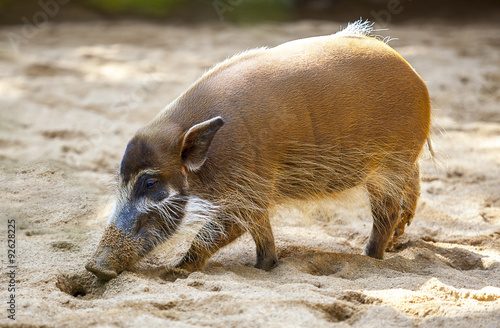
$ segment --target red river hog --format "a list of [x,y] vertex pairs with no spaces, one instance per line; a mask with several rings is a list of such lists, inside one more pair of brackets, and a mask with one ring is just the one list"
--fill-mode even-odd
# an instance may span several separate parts
[[119,169],[116,204],[95,254],[85,267],[99,278],[109,280],[131,266],[159,245],[188,231],[196,233],[190,248],[176,266],[190,271],[202,269],[210,255],[248,231],[256,244],[256,268],[270,270],[277,262],[275,243],[269,217],[270,209],[286,201],[311,200],[328,197],[357,186],[363,186],[369,197],[373,222],[371,233],[363,254],[381,260],[390,238],[401,234],[413,218],[420,188],[418,157],[429,135],[430,103],[426,85],[410,65],[395,51],[382,41],[369,36],[372,30],[369,23],[356,22],[336,34],[302,39],[285,43],[275,47],[250,50],[229,58],[208,71],[187,90],[135,134],[128,144]]

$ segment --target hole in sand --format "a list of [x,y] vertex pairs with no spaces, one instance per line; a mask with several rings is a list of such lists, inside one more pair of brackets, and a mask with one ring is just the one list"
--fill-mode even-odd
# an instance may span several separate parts
[[58,276],[55,284],[58,289],[67,294],[76,298],[86,300],[93,299],[99,296],[99,290],[98,285],[99,283],[91,274],[83,273],[81,274],[74,274],[70,275],[66,274],[62,274]]
[[77,297],[81,297],[86,296],[87,292],[86,294],[86,291],[83,290],[83,291],[78,290],[71,296]]

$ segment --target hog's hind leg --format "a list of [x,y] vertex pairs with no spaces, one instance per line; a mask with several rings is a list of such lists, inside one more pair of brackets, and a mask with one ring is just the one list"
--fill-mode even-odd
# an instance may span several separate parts
[[401,209],[401,205],[402,189],[399,184],[401,180],[393,176],[389,176],[385,179],[381,179],[388,181],[384,184],[367,182],[367,186],[370,202],[373,220],[373,224],[369,240],[364,250],[363,255],[367,255],[374,258],[383,259],[384,253],[389,241],[393,235],[394,231],[399,220]]
[[410,225],[414,216],[417,204],[418,199],[420,195],[420,178],[419,165],[416,163],[413,167],[403,193],[402,204],[401,206],[402,210],[401,217],[394,232],[394,239],[400,236],[404,233],[405,227]]

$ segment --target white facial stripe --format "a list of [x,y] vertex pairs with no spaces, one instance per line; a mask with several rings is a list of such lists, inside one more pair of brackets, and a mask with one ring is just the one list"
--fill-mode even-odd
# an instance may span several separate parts
[[157,175],[162,172],[160,170],[150,169],[145,169],[140,171],[131,178],[130,179],[127,185],[122,188],[120,188],[126,190],[126,196],[131,196],[135,186],[139,178],[145,174],[150,175]]
[[142,213],[146,213],[150,212],[154,209],[158,210],[159,208],[164,207],[174,207],[178,205],[174,204],[169,204],[174,199],[179,199],[180,192],[169,187],[168,188],[168,196],[159,202],[155,202],[143,196],[139,201],[136,206],[137,211]]
[[126,185],[121,184],[118,191],[118,200],[116,200],[120,203],[124,203],[128,200],[132,199],[132,195],[134,190],[134,188],[138,180],[141,176],[145,174],[152,175],[157,175],[161,172],[160,170],[150,169],[145,169],[140,171],[132,177]]

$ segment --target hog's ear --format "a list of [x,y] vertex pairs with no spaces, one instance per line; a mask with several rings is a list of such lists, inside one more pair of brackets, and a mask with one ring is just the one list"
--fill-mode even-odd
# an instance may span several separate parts
[[197,171],[205,162],[208,150],[215,134],[224,123],[221,117],[216,117],[193,126],[188,130],[184,136],[182,146],[182,150],[181,154],[184,166],[191,171]]

